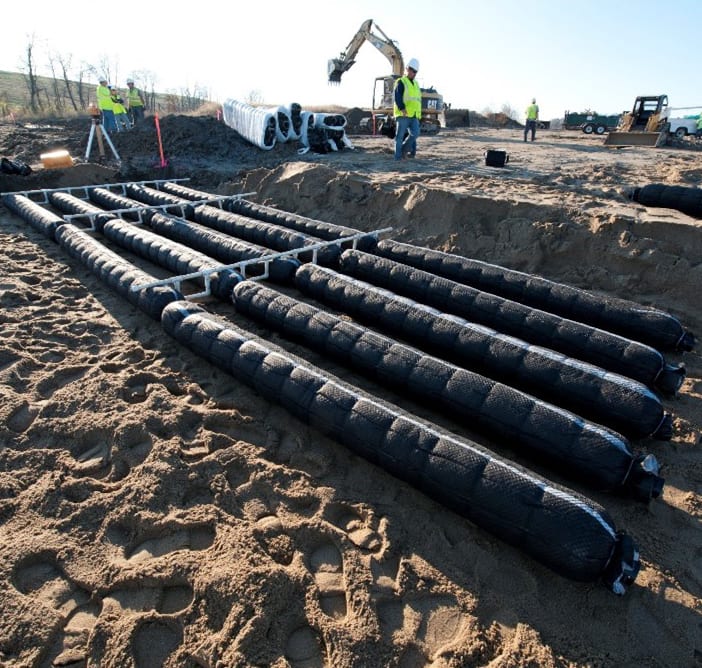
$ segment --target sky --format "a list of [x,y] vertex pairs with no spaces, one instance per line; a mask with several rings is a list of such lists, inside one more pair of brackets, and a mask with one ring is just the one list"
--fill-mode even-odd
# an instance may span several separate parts
[[375,77],[392,73],[387,59],[369,42],[363,43],[355,63],[336,86],[327,83],[327,61],[343,52],[365,19],[372,19],[399,47],[406,61],[413,57],[420,61],[418,80],[423,87],[433,86],[453,108],[500,111],[506,105],[521,115],[534,96],[544,120],[562,118],[565,111],[593,110],[609,116],[632,108],[635,96],[668,94],[671,108],[702,106],[698,59],[702,5],[700,0],[639,1],[635,3],[601,0],[566,3],[555,0],[431,0],[382,3],[361,0],[306,3],[276,0],[237,2],[154,3],[147,0],[117,0],[108,13],[104,4],[80,0],[15,2],[0,42],[0,70],[24,71],[27,45],[32,43],[36,74],[49,74],[50,53],[104,70],[117,86],[124,87],[127,76],[150,71],[156,92],[205,91],[215,101],[257,99],[272,106],[297,102],[304,107],[340,106],[370,108]]

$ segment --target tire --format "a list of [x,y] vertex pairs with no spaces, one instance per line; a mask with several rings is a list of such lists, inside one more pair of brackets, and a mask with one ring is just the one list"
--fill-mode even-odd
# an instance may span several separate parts
[[594,129],[595,129],[593,124],[591,123],[586,123],[582,128],[582,129],[584,133],[589,135],[593,133]]
[[603,124],[599,124],[595,126],[595,133],[598,135],[603,135],[606,131],[606,126],[602,125]]
[[677,128],[674,134],[676,138],[682,139],[683,138],[687,136],[687,129],[683,127],[678,127],[680,128]]

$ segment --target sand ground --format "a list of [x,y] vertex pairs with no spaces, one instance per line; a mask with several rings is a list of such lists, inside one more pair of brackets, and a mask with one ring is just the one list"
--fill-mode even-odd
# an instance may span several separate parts
[[[543,467],[533,469],[596,500],[639,545],[643,569],[625,597],[615,596],[599,583],[577,583],[556,574],[260,398],[246,383],[201,360],[21,219],[0,206],[0,497],[0,666],[121,666],[430,667],[485,666],[693,667],[702,665],[702,364],[699,349],[666,358],[686,366],[687,376],[678,397],[663,400],[675,421],[672,441],[635,441],[633,448],[656,455],[666,481],[663,495],[647,505],[579,485]],[[217,127],[221,152],[215,156],[201,132],[215,121],[181,119],[177,130],[164,118],[168,178],[190,178],[193,185],[216,194],[253,193],[252,200],[365,231],[392,228],[391,238],[487,261],[671,312],[692,332],[702,334],[702,222],[672,209],[646,208],[628,199],[629,189],[655,182],[696,187],[702,183],[702,153],[690,147],[608,149],[599,138],[572,132],[540,131],[536,143],[524,143],[519,132],[457,128],[421,140],[417,160],[394,163],[389,140],[381,137],[350,137],[356,148],[332,154],[299,156],[284,146],[264,154]],[[3,193],[160,177],[147,131],[118,141],[129,169],[86,162],[64,170],[39,170],[38,152],[66,144],[78,156],[86,138],[61,126],[52,130],[27,154],[8,142],[17,130],[0,131],[0,154],[28,159],[36,166],[33,176],[0,180]],[[384,389],[250,322],[247,328],[338,377],[458,434],[470,437],[468,426]],[[511,160],[504,169],[485,167],[483,155],[489,147],[508,151]],[[229,304],[210,306],[238,323],[246,322]],[[503,444],[493,444],[502,457],[518,457]]]

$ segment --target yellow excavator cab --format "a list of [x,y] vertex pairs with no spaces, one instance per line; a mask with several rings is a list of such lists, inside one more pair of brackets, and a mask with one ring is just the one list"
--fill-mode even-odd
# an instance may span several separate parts
[[624,114],[617,130],[609,133],[604,142],[605,146],[636,146],[659,147],[665,144],[668,139],[668,127],[666,111],[668,104],[668,98],[666,94],[656,96],[640,96],[636,98],[632,111]]

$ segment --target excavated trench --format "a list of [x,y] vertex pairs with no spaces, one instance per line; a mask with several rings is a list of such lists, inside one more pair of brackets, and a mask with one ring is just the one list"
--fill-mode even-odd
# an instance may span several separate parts
[[[410,407],[414,398],[371,389],[373,385],[357,379],[353,366],[342,374],[348,386],[331,381],[321,371],[309,371],[306,361],[317,356],[289,357],[268,349],[276,333],[246,322],[243,334],[237,328],[243,308],[237,306],[237,252],[242,258],[267,257],[271,251],[252,244],[243,252],[238,244],[228,252],[236,254],[217,258],[231,267],[217,271],[217,263],[199,251],[203,242],[215,255],[218,244],[213,232],[190,221],[214,222],[213,215],[199,216],[188,200],[198,198],[197,190],[182,197],[138,184],[125,184],[120,195],[85,189],[87,204],[70,193],[48,192],[45,212],[26,196],[4,198],[7,205],[120,293],[157,320],[176,338],[210,362],[242,378],[271,400],[512,543],[517,544],[553,569],[578,580],[604,579],[608,587],[620,595],[633,580],[639,568],[626,537],[615,539],[615,528],[605,511],[558,490],[471,444],[491,443],[481,428],[434,426],[451,423]],[[581,362],[559,361],[555,372],[548,368],[561,353],[574,352],[572,360],[603,360],[603,369],[610,369],[630,378],[613,388],[605,371],[581,367],[588,376],[575,403],[601,424],[627,430],[628,417],[598,420],[609,410],[596,410],[595,403],[612,391],[611,406],[632,402],[632,434],[636,423],[651,415],[651,425],[637,435],[644,436],[663,427],[670,439],[669,418],[648,388],[655,388],[665,360],[656,349],[485,293],[477,297],[478,311],[491,310],[488,320],[475,319],[478,327],[387,295],[374,286],[417,299],[425,289],[448,306],[453,295],[469,301],[471,289],[434,276],[423,289],[421,283],[433,275],[388,260],[371,260],[376,266],[369,275],[358,274],[368,287],[353,281],[339,288],[337,270],[354,276],[349,248],[340,258],[330,258],[327,276],[304,262],[296,272],[277,277],[272,272],[269,281],[283,284],[283,292],[294,293],[293,285],[309,300],[312,297],[344,313],[354,288],[358,310],[346,312],[381,326],[389,334],[402,333],[403,338],[439,354],[451,339],[459,358],[476,360],[478,371],[488,349],[499,347],[503,352],[494,356],[502,370],[490,372],[492,379],[517,378],[509,364],[521,365],[533,352],[529,345],[515,344],[502,333],[525,334],[525,340],[552,350],[529,371],[520,371],[526,380],[525,391],[538,388],[528,377],[543,373],[546,388],[562,375],[564,392],[544,396],[551,401],[563,394]],[[532,273],[559,267],[576,247],[586,259],[595,252],[600,233],[568,220],[568,212],[555,207],[442,192],[415,185],[388,189],[345,174],[330,179],[329,169],[283,165],[278,172],[249,174],[240,192],[255,192],[258,203],[274,202],[283,226],[301,232],[315,226],[315,238],[347,238],[350,230],[373,231],[392,228],[388,233],[396,241],[511,266]],[[457,406],[464,396],[476,394],[475,418],[480,423],[493,405],[497,432],[503,436],[497,449],[516,447],[518,460],[524,456],[519,446],[532,440],[539,451],[524,460],[536,459],[537,467],[556,457],[560,433],[574,430],[557,425],[561,418],[584,424],[576,414],[561,414],[547,405],[521,395],[517,385],[489,389],[489,381],[465,379],[466,386],[451,399],[449,389],[461,372],[427,358],[408,364],[402,360],[414,354],[390,340],[375,352],[365,342],[348,360],[367,355],[366,369],[397,378],[406,374],[409,389],[416,382],[431,410],[441,395]],[[625,439],[593,423],[563,461],[593,458],[596,490],[630,484],[643,501],[660,494],[662,481],[654,458],[631,455]],[[155,282],[164,269],[176,276],[204,270],[212,273],[213,294],[220,300],[203,308],[179,301],[182,281],[158,287]],[[520,516],[519,503],[504,507],[494,485],[533,508],[544,503],[543,534],[533,545],[522,537],[526,519]],[[335,343],[333,330],[345,321],[310,324],[317,316],[301,315],[289,327],[301,332],[309,326],[338,354],[345,339],[353,340],[362,330],[351,330]],[[241,225],[243,239],[268,219],[255,214],[246,222],[236,202],[220,204],[231,211],[231,223]],[[120,221],[109,209],[162,206],[161,212],[147,211],[140,225]],[[572,547],[589,532],[592,554],[590,564],[572,558]],[[598,479],[609,447],[620,468],[608,483]],[[573,536],[560,534],[547,517],[572,515]],[[90,227],[64,222],[52,212],[87,215]],[[287,302],[272,323],[286,318],[302,306]],[[534,418],[533,428],[526,425],[534,411],[554,411],[552,418]],[[383,266],[400,279],[384,284],[378,272]],[[513,427],[503,424],[502,415],[523,415]],[[406,408],[399,412],[384,405],[387,395]],[[561,541],[556,557],[540,545]],[[553,445],[547,448],[539,442],[552,430]],[[252,329],[265,332],[262,339],[249,341]],[[684,378],[682,367],[669,367],[673,376]],[[641,376],[634,372],[636,363],[650,369]],[[543,489],[557,501],[538,500]],[[464,444],[444,434],[463,433]],[[422,414],[429,424],[407,417]],[[284,346],[298,355],[305,348]],[[426,376],[411,380],[425,366]],[[403,292],[403,283],[419,292]],[[414,318],[413,333],[405,325]],[[376,252],[370,242],[368,259]],[[287,258],[299,264],[302,256]],[[318,367],[330,369],[326,359]],[[291,232],[281,229],[281,240]]]
[[702,257],[702,238],[690,224],[661,220],[641,221],[631,206],[628,210],[617,201],[596,206],[585,197],[578,208],[564,202],[540,204],[482,193],[476,194],[413,183],[398,186],[379,183],[356,173],[338,172],[323,166],[302,164],[248,172],[241,182],[220,187],[221,193],[257,192],[256,201],[308,216],[364,230],[393,227],[392,237],[397,240],[502,265],[529,273],[537,274],[581,288],[625,298],[634,293],[643,295],[641,303],[665,309],[686,320],[694,330],[702,330],[702,318],[688,307],[697,300],[698,286],[702,280],[702,264],[691,259]]

